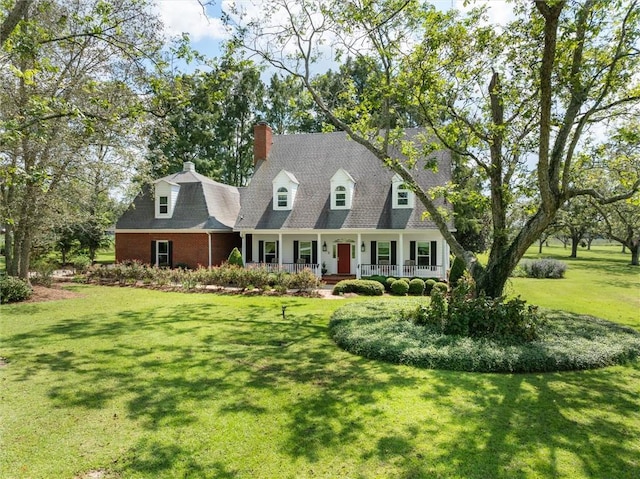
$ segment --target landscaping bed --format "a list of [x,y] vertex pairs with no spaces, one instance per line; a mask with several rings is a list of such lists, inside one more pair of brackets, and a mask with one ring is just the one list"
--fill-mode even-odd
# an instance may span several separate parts
[[372,359],[433,369],[485,372],[541,372],[594,369],[632,361],[640,357],[640,333],[633,329],[590,316],[557,311],[546,311],[547,320],[542,328],[539,339],[530,342],[501,340],[447,335],[426,326],[414,324],[408,317],[420,300],[374,301],[347,304],[333,314],[330,324],[330,334],[338,345],[349,352]]

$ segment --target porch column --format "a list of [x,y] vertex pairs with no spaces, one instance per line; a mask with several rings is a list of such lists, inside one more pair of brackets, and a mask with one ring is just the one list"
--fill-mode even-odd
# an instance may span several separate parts
[[404,265],[403,244],[403,233],[399,233],[399,241],[397,253],[398,253],[398,270],[399,276],[404,276]]
[[356,278],[359,279],[361,278],[361,267],[360,267],[362,263],[361,258],[362,253],[361,250],[361,246],[362,242],[361,233],[357,233],[356,254]]
[[243,265],[247,266],[246,265],[246,236],[244,232],[240,232],[241,238],[242,258]]
[[318,264],[316,274],[317,277],[320,278],[322,277],[322,267],[323,259],[322,255],[323,251],[322,250],[321,233],[318,233],[317,236],[317,252],[316,252],[318,260]]
[[278,257],[278,262],[279,268],[281,271],[283,265],[282,258],[283,244],[282,237],[282,233],[278,233],[278,247],[277,251]]

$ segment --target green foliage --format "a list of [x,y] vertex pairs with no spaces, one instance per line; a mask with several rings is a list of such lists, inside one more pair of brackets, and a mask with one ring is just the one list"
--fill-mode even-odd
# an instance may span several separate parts
[[397,279],[393,277],[387,277],[384,283],[385,289],[388,292],[392,291],[391,290],[392,285]]
[[520,267],[526,277],[542,279],[547,278],[558,279],[563,278],[567,268],[567,264],[563,262],[553,259],[538,259],[536,260],[525,260],[520,263]]
[[86,255],[78,255],[71,258],[71,263],[76,273],[86,273],[91,265],[92,261],[90,257]]
[[140,281],[147,285],[170,286],[179,287],[189,291],[205,286],[232,287],[244,290],[249,288],[267,291],[273,288],[295,289],[302,292],[308,292],[320,287],[321,282],[308,267],[299,272],[290,274],[285,272],[271,273],[262,268],[243,268],[229,264],[211,268],[201,268],[194,270],[179,268],[170,269],[154,267],[135,260],[106,267],[99,265],[92,266],[87,273],[87,280],[102,283],[135,284]]
[[240,267],[244,267],[244,264],[242,259],[242,255],[238,249],[237,247],[234,247],[230,254],[228,258],[228,263],[231,265],[239,266]]
[[437,290],[443,293],[446,293],[449,289],[449,287],[447,283],[441,282],[439,281],[435,283],[432,288],[432,293],[433,295],[433,290]]
[[431,295],[432,290],[435,285],[438,282],[434,279],[427,279],[425,282],[425,292],[424,294],[428,296]]
[[42,258],[34,262],[32,269],[32,275],[30,279],[31,283],[35,285],[40,285],[48,287],[52,286],[53,278],[53,273],[55,270],[57,265],[55,263],[44,258]]
[[383,294],[385,290],[383,285],[378,281],[360,279],[362,280],[342,280],[335,285],[331,294],[338,295],[344,293],[355,293],[367,296],[378,296]]
[[517,341],[531,341],[538,339],[540,331],[544,323],[544,319],[538,312],[537,307],[527,306],[525,301],[518,298],[507,300],[503,298],[489,298],[483,295],[475,296],[473,281],[469,278],[463,278],[456,287],[451,290],[449,297],[436,288],[432,291],[430,308],[419,306],[411,316],[416,324],[432,326],[439,332],[449,335],[469,336],[476,338],[486,337],[501,340],[507,339]]
[[[480,372],[541,372],[598,368],[628,362],[640,357],[640,334],[636,330],[595,318],[564,313],[549,313],[547,322],[540,329],[538,339],[526,342],[514,339],[497,339],[493,337],[474,337],[442,333],[436,320],[425,325],[413,321],[416,307],[403,302],[351,303],[334,312],[329,326],[332,338],[342,348],[355,354],[372,359],[427,368]],[[429,309],[427,305],[420,305],[422,312]]]
[[0,279],[0,304],[4,304],[23,301],[29,298],[33,291],[27,283],[21,279],[10,276],[6,276]]
[[466,267],[463,259],[456,256],[451,267],[449,274],[449,284],[453,287],[457,285],[458,281],[464,274],[466,270]]
[[406,296],[409,290],[409,286],[408,282],[401,279],[400,279],[396,281],[394,281],[391,285],[391,292],[393,295],[400,296]]
[[415,278],[410,281],[409,285],[409,289],[408,291],[409,295],[417,296],[421,296],[424,294],[425,288],[425,283],[422,279],[418,278]]

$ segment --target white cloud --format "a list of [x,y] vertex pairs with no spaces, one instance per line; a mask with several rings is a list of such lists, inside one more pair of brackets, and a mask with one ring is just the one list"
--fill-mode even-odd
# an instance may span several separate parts
[[216,40],[227,38],[229,36],[220,18],[212,16],[207,17],[200,3],[196,0],[156,0],[156,7],[165,28],[165,34],[169,37],[175,37],[180,35],[185,32],[189,34],[192,41],[196,42],[207,39]]

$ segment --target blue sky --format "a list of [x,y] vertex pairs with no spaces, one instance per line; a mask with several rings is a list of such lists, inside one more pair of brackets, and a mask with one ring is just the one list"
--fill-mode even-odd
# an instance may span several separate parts
[[[158,12],[165,26],[165,34],[169,37],[179,36],[184,32],[188,33],[191,39],[192,46],[198,51],[210,57],[218,56],[220,52],[220,45],[228,36],[220,19],[222,9],[231,4],[234,0],[216,0],[206,7],[204,11],[198,0],[155,0]],[[486,3],[489,7],[490,21],[494,23],[504,23],[512,14],[512,7],[504,0],[477,0],[477,3]],[[464,0],[429,0],[438,8],[445,9],[454,8],[465,9]],[[260,2],[269,0],[236,0],[234,1],[243,7],[258,12]],[[193,66],[184,69],[192,70]],[[206,4],[207,0],[201,1]]]

